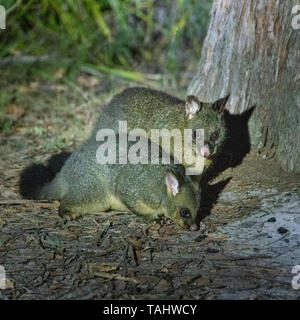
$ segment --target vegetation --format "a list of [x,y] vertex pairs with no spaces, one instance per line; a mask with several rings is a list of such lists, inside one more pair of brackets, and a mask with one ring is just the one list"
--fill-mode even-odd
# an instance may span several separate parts
[[63,58],[67,57],[72,59],[72,63],[89,63],[107,68],[105,72],[111,69],[120,69],[129,71],[145,65],[152,66],[150,70],[155,72],[163,66],[163,71],[176,72],[185,61],[185,57],[198,60],[201,49],[200,40],[204,38],[211,4],[209,0],[166,0],[162,1],[152,0],[33,0],[26,1],[19,0],[6,0],[4,5],[7,9],[7,28],[5,33],[1,32],[2,40],[0,44],[0,58],[9,55],[51,55]]
[[[99,79],[104,78],[101,93],[112,89],[107,75],[116,76],[123,79],[161,88],[161,82],[177,84],[178,80],[182,81],[182,72],[198,62],[201,51],[201,44],[206,32],[211,4],[210,0],[56,0],[0,0],[0,4],[7,8],[6,30],[0,30],[0,131],[9,131],[16,118],[15,112],[19,116],[24,108],[32,111],[35,104],[44,105],[61,106],[63,99],[68,107],[77,103],[81,104],[93,100],[92,96],[87,97],[81,91],[93,86],[94,79],[85,79],[87,75]],[[99,85],[95,90],[99,92]]]

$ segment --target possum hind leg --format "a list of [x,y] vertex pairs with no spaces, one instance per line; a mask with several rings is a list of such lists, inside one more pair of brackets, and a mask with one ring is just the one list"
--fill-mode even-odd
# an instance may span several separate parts
[[71,220],[79,218],[86,214],[96,212],[101,212],[108,211],[110,207],[108,203],[105,200],[105,196],[97,198],[97,201],[89,199],[81,199],[77,194],[67,193],[62,199],[60,203],[59,211],[59,215],[63,218],[67,220],[71,219]]

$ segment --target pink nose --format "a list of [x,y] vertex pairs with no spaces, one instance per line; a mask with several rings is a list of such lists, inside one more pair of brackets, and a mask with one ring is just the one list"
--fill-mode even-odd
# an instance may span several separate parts
[[205,144],[203,145],[205,146],[201,147],[200,152],[202,156],[207,158],[208,157],[209,157],[211,153],[210,154],[210,149],[208,145],[209,144]]
[[190,226],[190,231],[197,231],[199,229],[197,224],[194,224]]

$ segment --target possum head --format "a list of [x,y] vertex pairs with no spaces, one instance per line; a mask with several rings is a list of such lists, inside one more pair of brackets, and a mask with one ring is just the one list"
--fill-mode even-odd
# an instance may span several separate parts
[[199,193],[199,184],[195,184],[188,176],[177,175],[179,174],[177,173],[168,172],[165,178],[169,200],[173,204],[168,206],[168,217],[176,223],[183,228],[188,228],[193,231],[198,229],[197,224],[197,214],[200,200]]
[[224,114],[227,101],[228,101],[229,95],[213,103],[205,103],[201,102],[194,96],[188,96],[185,106],[186,110],[187,118],[187,126],[189,129],[193,129],[193,144],[198,146],[197,141],[196,129],[204,129],[204,145],[200,146],[197,150],[200,155],[206,158],[209,158],[218,151],[218,147],[219,147],[225,138],[225,125]]

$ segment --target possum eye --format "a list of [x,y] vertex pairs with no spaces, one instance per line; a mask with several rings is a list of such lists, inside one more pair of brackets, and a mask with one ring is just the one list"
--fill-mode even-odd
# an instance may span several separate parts
[[190,217],[190,210],[186,208],[182,208],[181,210],[180,208],[180,213],[181,217],[185,218]]
[[216,131],[212,133],[210,137],[210,140],[215,141],[219,138],[219,134],[218,131]]

